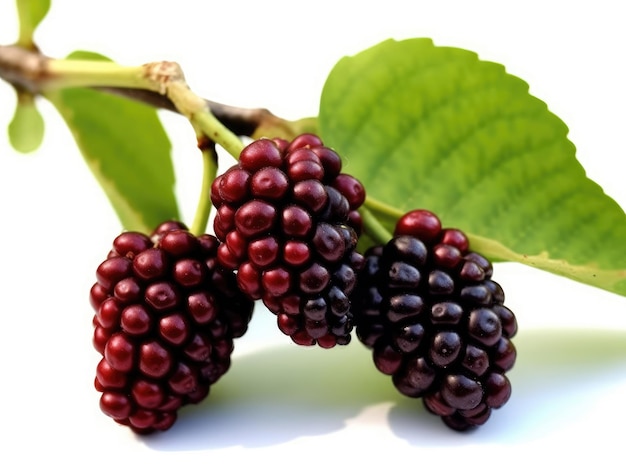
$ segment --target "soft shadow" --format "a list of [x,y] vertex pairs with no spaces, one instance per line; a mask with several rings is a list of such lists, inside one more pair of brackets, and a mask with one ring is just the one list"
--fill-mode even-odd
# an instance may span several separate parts
[[513,396],[502,409],[494,411],[489,421],[483,426],[470,432],[458,433],[447,428],[440,419],[424,410],[421,401],[405,397],[396,392],[389,378],[375,370],[370,352],[357,342],[348,346],[326,350],[285,345],[275,346],[236,358],[230,370],[213,388],[209,397],[201,405],[185,407],[180,412],[177,422],[169,431],[140,439],[149,447],[158,450],[201,450],[233,447],[258,448],[286,443],[301,437],[324,436],[346,428],[346,421],[354,422],[367,407],[383,403],[393,404],[388,413],[388,426],[396,436],[415,446],[426,447],[460,447],[467,444],[488,443],[506,444],[526,442],[557,429],[572,412],[573,402],[579,415],[584,399],[593,398],[604,386],[597,380],[608,380],[626,372],[626,336],[622,331],[547,329],[525,331],[514,338],[518,354],[517,364],[509,374],[513,387]]
[[543,437],[567,424],[567,420],[584,415],[584,409],[593,409],[594,402],[610,384],[626,380],[626,334],[622,331],[571,329],[534,329],[518,334],[514,340],[518,353],[516,365],[509,373],[513,388],[511,399],[500,410],[494,410],[488,422],[477,429],[460,433],[448,429],[438,417],[430,414],[424,409],[421,400],[401,399],[389,411],[389,424],[395,435],[416,446],[425,447],[459,447],[469,444],[521,444]]
[[223,448],[237,446],[256,448],[284,443],[300,437],[325,435],[344,428],[346,420],[352,418],[369,405],[394,398],[394,390],[386,376],[377,372],[373,365],[370,352],[361,345],[356,344],[325,350],[317,347],[309,348],[286,345],[273,347],[235,359],[229,372],[213,387],[209,397],[199,405],[183,408],[175,425],[166,432],[153,435],[142,439],[149,447],[160,450],[191,450]]

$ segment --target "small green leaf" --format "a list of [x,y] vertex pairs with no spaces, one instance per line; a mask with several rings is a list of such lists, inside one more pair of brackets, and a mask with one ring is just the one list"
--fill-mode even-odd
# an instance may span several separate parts
[[[173,164],[171,158],[171,144],[155,110],[149,106],[120,97],[85,88],[71,88],[45,94],[63,117],[72,133],[85,160],[110,201],[125,229],[149,233],[159,223],[168,219],[177,219],[179,215],[174,189],[175,180]],[[95,59],[104,57],[97,54],[80,52],[71,57]]]
[[[334,146],[345,159],[345,170],[363,181],[369,196],[403,211],[421,207],[437,212],[445,226],[461,228],[474,238],[473,248],[495,260],[515,260],[626,296],[626,216],[622,208],[591,180],[575,157],[575,146],[567,139],[568,128],[542,101],[530,95],[526,82],[507,73],[502,65],[479,60],[475,53],[457,48],[435,46],[430,39],[412,39],[403,41],[386,41],[359,54],[341,59],[330,74],[323,89],[319,117],[320,133],[326,143]],[[381,215],[384,225],[393,230],[394,217]]]
[[50,8],[50,0],[16,0],[16,3],[20,28],[20,35],[18,42],[20,45],[28,47],[32,45],[32,37],[35,30],[39,24],[47,14]]
[[83,50],[76,50],[68,55],[66,59],[81,60],[95,60],[110,61],[112,60],[103,55],[96,52],[89,51]]
[[32,95],[26,94],[21,94],[18,98],[18,102],[12,119],[8,127],[8,134],[10,143],[16,151],[26,154],[35,151],[41,144],[44,134],[44,121],[36,106]]

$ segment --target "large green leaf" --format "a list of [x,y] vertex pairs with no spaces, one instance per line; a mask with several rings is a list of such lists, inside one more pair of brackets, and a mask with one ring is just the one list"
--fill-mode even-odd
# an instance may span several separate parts
[[[325,142],[335,147],[345,158],[345,170],[359,178],[365,185],[369,196],[403,211],[415,208],[430,209],[439,215],[444,225],[462,228],[471,235],[473,248],[488,255],[492,260],[515,260],[626,296],[626,216],[622,208],[585,175],[585,171],[575,157],[575,146],[567,139],[568,128],[542,101],[530,95],[526,82],[507,73],[502,65],[479,60],[475,53],[457,48],[435,46],[430,39],[412,39],[403,41],[386,41],[356,55],[340,60],[330,74],[323,89],[319,118],[320,132]],[[382,217],[384,225],[392,229],[394,217]]]
[[[86,162],[108,197],[124,228],[137,231],[149,232],[159,223],[167,219],[174,219],[180,217],[174,190],[175,177],[171,154],[171,144],[155,110],[149,106],[123,98],[86,88],[71,88],[44,94],[54,105],[67,123]],[[104,57],[89,53],[72,54],[73,58],[92,59]]]

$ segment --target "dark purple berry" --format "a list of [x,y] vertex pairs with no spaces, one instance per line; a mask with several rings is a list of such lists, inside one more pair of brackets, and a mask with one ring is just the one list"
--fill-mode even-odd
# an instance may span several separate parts
[[455,430],[466,430],[485,423],[494,409],[502,407],[511,396],[511,385],[505,374],[515,363],[516,351],[510,339],[517,333],[517,324],[514,314],[504,303],[504,291],[491,277],[493,268],[489,260],[470,249],[466,234],[457,229],[442,228],[436,214],[423,210],[406,213],[397,223],[394,236],[385,246],[375,246],[366,251],[363,268],[359,273],[352,306],[358,338],[372,350],[374,363],[380,371],[391,376],[395,387],[404,395],[422,399],[427,409],[442,418],[445,424]]

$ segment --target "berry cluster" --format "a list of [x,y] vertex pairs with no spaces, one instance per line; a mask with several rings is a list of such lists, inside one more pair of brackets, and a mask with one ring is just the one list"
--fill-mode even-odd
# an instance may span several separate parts
[[95,387],[101,393],[100,406],[104,413],[139,433],[166,430],[175,422],[178,409],[186,404],[199,402],[207,396],[211,385],[229,369],[234,338],[242,336],[247,329],[255,303],[238,290],[233,273],[220,269],[216,260],[218,240],[210,235],[193,236],[182,223],[170,221],[162,224],[149,236],[136,232],[122,232],[113,242],[113,246],[106,259],[96,268],[97,282],[91,287],[90,300],[95,311],[93,344],[102,357],[96,369]]
[[486,258],[469,250],[468,238],[458,229],[443,229],[438,218],[429,211],[415,210],[404,215],[397,223],[394,236],[387,244],[373,247],[366,252],[366,264],[359,279],[354,306],[359,309],[356,331],[358,337],[367,347],[372,348],[375,365],[381,372],[390,376],[399,392],[410,397],[422,397],[427,410],[440,416],[447,425],[456,430],[464,430],[487,422],[493,408],[500,408],[508,399],[511,392],[510,383],[505,374],[515,363],[516,351],[511,341],[517,330],[516,318],[504,304],[503,289],[491,279],[493,267]]
[[93,344],[102,356],[96,371],[95,388],[101,392],[101,411],[140,434],[171,428],[180,407],[203,400],[211,387],[230,367],[233,340],[246,332],[257,299],[276,315],[278,328],[298,345],[329,348],[350,343],[353,329],[359,341],[372,350],[375,366],[390,377],[401,394],[422,399],[425,406],[454,430],[465,430],[485,423],[494,409],[505,405],[512,391],[506,373],[515,363],[516,351],[511,341],[518,328],[514,314],[505,306],[503,289],[492,279],[493,265],[483,256],[470,250],[467,236],[458,229],[443,228],[437,215],[425,210],[411,210],[398,220],[390,241],[371,247],[363,255],[356,249],[361,235],[368,232],[359,211],[366,198],[364,186],[353,176],[343,173],[341,157],[313,134],[302,134],[290,142],[279,138],[255,140],[242,150],[238,162],[215,179],[211,186],[210,200],[216,209],[212,234],[193,235],[181,222],[165,221],[150,236],[135,232],[120,233],[105,261],[99,265],[89,299],[95,311]]
[[278,327],[300,345],[317,345],[327,348],[348,343],[353,326],[350,298],[363,258],[355,249],[362,226],[361,217],[357,210],[365,200],[365,191],[361,183],[352,176],[341,173],[342,163],[337,153],[325,146],[317,136],[304,133],[290,142],[279,139],[259,139],[248,145],[241,153],[238,163],[216,178],[212,186],[212,201],[217,210],[214,225],[215,234],[222,242],[218,249],[218,259],[223,267],[237,271],[237,280],[241,290],[254,299],[260,299],[277,317]]

